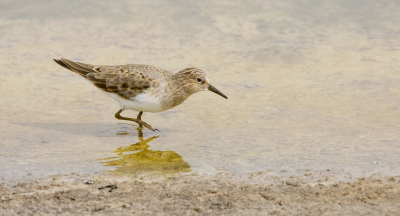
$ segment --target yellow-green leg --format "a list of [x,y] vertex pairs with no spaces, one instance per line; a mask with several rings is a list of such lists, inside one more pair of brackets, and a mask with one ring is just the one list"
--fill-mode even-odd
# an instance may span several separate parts
[[124,110],[120,109],[115,115],[116,118],[120,120],[124,120],[133,121],[139,124],[139,127],[143,126],[142,125],[153,131],[159,131],[159,130],[152,127],[152,126],[141,120],[141,117],[143,113],[144,112],[140,111],[137,117],[137,119],[124,117],[119,114]]
[[[143,113],[143,111],[141,111],[138,113],[137,120],[141,121],[141,117]],[[142,124],[139,123],[139,127],[142,128]]]

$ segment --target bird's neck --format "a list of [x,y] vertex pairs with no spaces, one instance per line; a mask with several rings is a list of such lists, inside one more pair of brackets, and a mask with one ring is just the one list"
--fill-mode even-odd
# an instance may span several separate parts
[[[171,108],[181,104],[190,96],[194,93],[190,92],[190,89],[185,86],[184,83],[183,79],[179,77],[174,76],[172,77],[171,78],[171,83],[173,83],[173,85],[167,87],[165,90],[168,93],[164,95],[169,98],[165,98],[169,103],[165,105]],[[175,87],[171,88],[169,88],[173,86]]]

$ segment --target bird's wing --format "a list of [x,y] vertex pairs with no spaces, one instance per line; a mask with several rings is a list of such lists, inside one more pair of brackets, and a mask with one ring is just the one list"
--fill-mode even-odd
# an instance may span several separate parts
[[97,87],[104,91],[117,94],[127,99],[133,98],[144,91],[151,87],[156,87],[159,83],[157,77],[162,76],[163,73],[171,73],[155,67],[144,65],[137,65],[133,64],[131,65],[109,66],[93,65],[72,61],[62,58],[59,60],[54,59],[54,61],[63,67],[79,74],[92,82]]

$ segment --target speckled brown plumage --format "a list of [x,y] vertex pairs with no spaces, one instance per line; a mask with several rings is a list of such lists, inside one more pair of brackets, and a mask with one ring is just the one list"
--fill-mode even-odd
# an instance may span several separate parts
[[149,65],[132,64],[116,66],[110,66],[94,65],[70,61],[62,58],[61,60],[54,60],[61,66],[75,72],[89,80],[97,87],[107,92],[118,94],[118,95],[127,99],[133,98],[147,89],[151,87],[158,87],[162,75],[172,75],[172,73]]

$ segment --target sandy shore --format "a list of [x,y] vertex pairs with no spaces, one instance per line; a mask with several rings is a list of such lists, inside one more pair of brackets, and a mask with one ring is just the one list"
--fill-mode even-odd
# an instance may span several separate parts
[[[86,215],[90,214],[117,215],[135,214],[140,215],[285,215],[397,215],[400,210],[400,176],[392,177],[377,175],[367,178],[353,178],[349,177],[344,180],[336,180],[334,174],[324,173],[306,173],[300,176],[278,177],[262,172],[245,177],[222,174],[215,176],[186,176],[178,174],[171,176],[159,176],[127,178],[117,178],[105,175],[97,176],[87,176],[75,174],[54,176],[35,180],[22,180],[2,182],[0,186],[1,201],[0,208],[0,215],[53,215],[57,214],[68,215]],[[85,184],[90,179],[94,184]],[[105,186],[111,186],[104,189],[98,189]],[[116,186],[116,189],[109,189]]]

